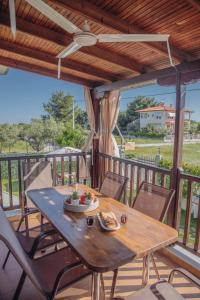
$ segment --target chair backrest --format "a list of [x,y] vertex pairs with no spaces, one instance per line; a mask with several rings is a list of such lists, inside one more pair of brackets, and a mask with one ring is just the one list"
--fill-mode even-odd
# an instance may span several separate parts
[[24,187],[25,191],[31,190],[32,189],[36,189],[43,188],[52,187],[52,174],[51,163],[48,161],[40,161],[31,166],[30,170],[27,169],[27,167],[25,164],[23,169],[28,171],[27,173],[23,174],[24,178]]
[[[53,184],[52,178],[52,174],[51,163],[48,161],[41,161],[34,164],[29,168],[28,167],[27,163],[24,163],[23,169],[24,174],[23,175],[24,185],[24,189],[25,193],[30,190],[35,189],[45,188],[52,187],[52,182]],[[28,208],[34,207],[33,203],[27,198],[25,196],[25,207],[30,207]]]
[[128,178],[124,176],[108,171],[105,175],[105,177],[102,184],[100,189],[100,193],[108,197],[111,197],[117,200],[120,200],[124,190],[126,184],[128,180]]
[[173,198],[175,192],[174,190],[165,188],[160,186],[145,182],[142,182],[138,191],[135,201],[133,205],[133,208],[157,220],[162,221],[163,221],[165,217],[170,204]]
[[44,292],[41,285],[36,276],[34,272],[34,268],[33,267],[32,262],[24,251],[16,236],[14,231],[3,210],[0,205],[0,238],[10,251],[29,278],[38,290],[43,294],[44,294]]

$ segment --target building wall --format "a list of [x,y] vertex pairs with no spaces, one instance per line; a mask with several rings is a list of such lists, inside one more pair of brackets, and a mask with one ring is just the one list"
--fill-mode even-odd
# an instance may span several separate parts
[[146,127],[149,124],[153,125],[156,128],[162,129],[166,128],[168,123],[171,122],[171,123],[175,122],[175,115],[174,113],[170,113],[163,111],[157,111],[155,112],[141,112],[140,115],[140,129],[142,129]]

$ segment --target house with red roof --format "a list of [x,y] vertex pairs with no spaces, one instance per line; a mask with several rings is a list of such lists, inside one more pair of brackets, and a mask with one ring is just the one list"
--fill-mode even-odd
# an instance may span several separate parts
[[[137,110],[137,111],[140,115],[140,130],[141,130],[149,125],[153,125],[156,129],[166,129],[172,133],[174,132],[175,126],[175,108],[171,106],[161,105],[158,106],[145,108],[146,109]],[[187,109],[185,109],[185,124],[188,130],[190,127],[191,117],[192,111]]]

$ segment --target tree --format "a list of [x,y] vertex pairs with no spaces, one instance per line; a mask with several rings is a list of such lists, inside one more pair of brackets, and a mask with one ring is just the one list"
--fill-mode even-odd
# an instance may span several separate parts
[[198,122],[197,127],[197,133],[200,133],[200,122]]
[[67,146],[76,148],[81,149],[85,142],[85,137],[86,139],[85,133],[80,127],[78,128],[72,129],[71,126],[68,125],[66,129],[63,133],[63,135],[58,138],[57,141],[59,145],[59,146],[63,147]]
[[58,137],[62,135],[65,128],[64,124],[61,122],[56,122],[55,119],[51,118],[50,118],[43,120],[43,121],[45,140],[46,142],[54,144],[57,140]]
[[26,146],[26,151],[28,154],[29,150],[29,133],[30,127],[31,125],[29,124],[21,123],[18,125],[19,129],[19,135],[18,135],[20,140],[24,141]]
[[53,93],[50,99],[47,104],[43,104],[44,109],[50,117],[54,118],[57,122],[59,121],[64,122],[66,123],[70,121],[72,122],[73,104],[73,96],[69,95],[70,94],[66,95],[65,94],[63,91],[58,91],[54,93]]
[[88,123],[88,119],[86,111],[81,110],[83,109],[78,108],[76,109],[75,118],[75,123],[81,126],[82,128],[87,129],[88,129],[89,125]]
[[27,134],[28,142],[31,146],[36,152],[39,152],[44,149],[46,139],[45,138],[44,125],[44,121],[41,119],[32,119],[31,121],[31,125],[29,129]]
[[11,147],[17,142],[18,138],[18,127],[15,125],[6,124],[2,124],[1,126],[0,133],[0,152],[2,152],[3,148],[4,147],[9,149],[9,153],[11,151]]
[[3,149],[5,146],[7,138],[7,134],[6,127],[9,125],[5,124],[1,124],[0,127],[0,153],[2,153]]
[[118,121],[118,125],[121,131],[126,131],[127,127],[127,113],[125,112],[119,112]]
[[62,123],[58,123],[52,118],[49,118],[45,119],[32,119],[31,124],[28,130],[27,134],[27,138],[28,142],[36,152],[38,152],[42,151],[47,143],[55,143],[58,137],[63,134],[64,127]]
[[153,98],[151,98],[143,96],[137,96],[139,97],[135,97],[133,101],[128,104],[126,115],[127,119],[127,124],[133,121],[134,121],[139,118],[139,114],[137,111],[145,108],[152,107],[164,104],[162,102],[158,102]]

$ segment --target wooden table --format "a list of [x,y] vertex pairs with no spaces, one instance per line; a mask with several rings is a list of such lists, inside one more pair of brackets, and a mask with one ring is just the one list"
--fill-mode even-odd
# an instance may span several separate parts
[[[137,211],[111,198],[101,196],[98,192],[86,186],[78,184],[78,190],[95,193],[99,198],[100,204],[98,209],[92,212],[84,214],[82,213],[71,213],[63,210],[63,202],[69,192],[75,189],[73,186],[62,186],[28,191],[27,195],[41,212],[53,225],[82,260],[84,264],[94,272],[95,300],[99,298],[99,283],[100,273],[114,270],[123,265],[130,262],[134,259],[147,257],[147,261],[150,254],[178,240],[178,234],[176,230]],[[111,211],[115,213],[116,217],[120,220],[121,214],[126,213],[128,217],[128,222],[120,227],[122,228],[115,232],[103,232],[100,227],[98,220],[96,220],[94,226],[90,228],[87,227],[86,218],[87,215],[95,215],[99,211]]]

